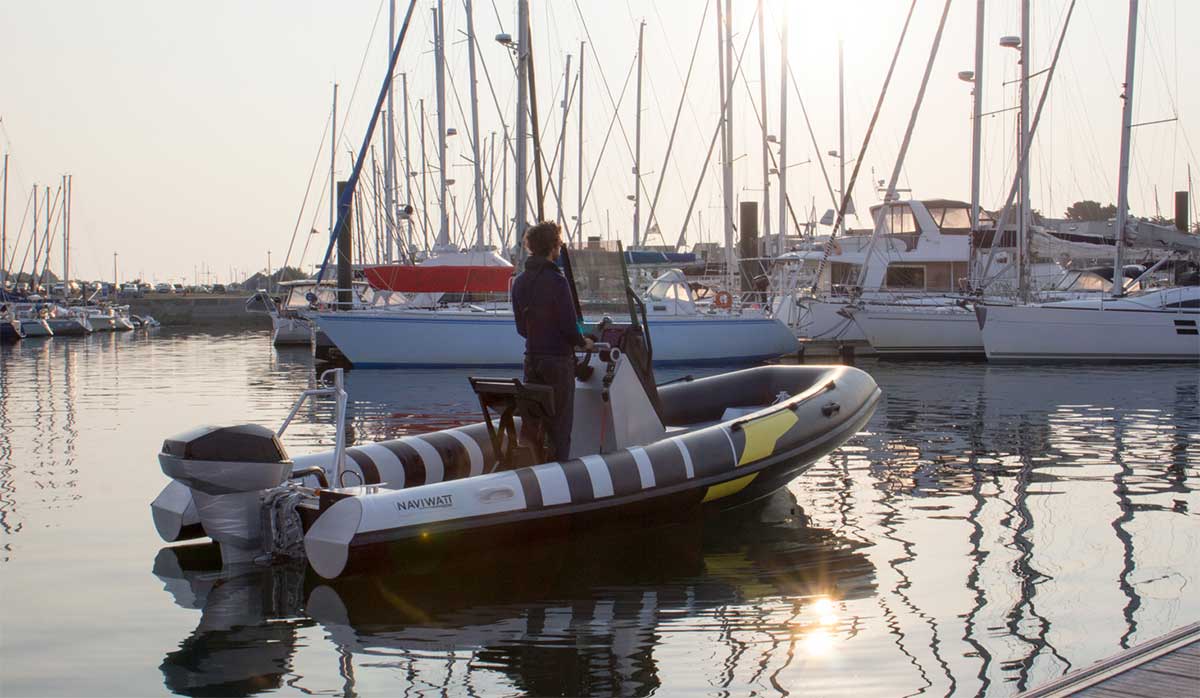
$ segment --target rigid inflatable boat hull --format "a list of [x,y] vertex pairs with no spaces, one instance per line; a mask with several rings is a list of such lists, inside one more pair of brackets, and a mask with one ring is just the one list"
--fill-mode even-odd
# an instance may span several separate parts
[[505,539],[522,540],[605,525],[607,520],[649,517],[657,520],[700,507],[722,509],[743,505],[774,492],[852,436],[872,416],[881,392],[866,373],[848,367],[762,367],[662,389],[665,416],[704,416],[700,396],[720,394],[721,404],[738,403],[729,392],[740,389],[768,399],[782,383],[775,378],[806,374],[820,377],[811,387],[741,417],[667,437],[644,446],[471,477],[393,489],[368,489],[323,508],[305,535],[305,551],[314,570],[328,578],[367,569],[401,565],[412,552],[434,544],[487,543]]

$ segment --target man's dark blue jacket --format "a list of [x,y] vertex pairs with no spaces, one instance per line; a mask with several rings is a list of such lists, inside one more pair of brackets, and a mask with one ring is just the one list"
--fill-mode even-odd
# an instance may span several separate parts
[[530,256],[526,262],[524,271],[517,277],[512,286],[511,297],[517,331],[526,341],[526,354],[563,355],[572,355],[575,347],[584,345],[584,339],[579,332],[569,283],[557,265],[542,256]]

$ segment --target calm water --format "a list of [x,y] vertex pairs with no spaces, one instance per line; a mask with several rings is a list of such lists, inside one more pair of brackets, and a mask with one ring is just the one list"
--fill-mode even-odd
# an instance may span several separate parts
[[[1070,368],[864,363],[884,389],[885,400],[865,431],[799,479],[766,510],[652,531],[601,532],[573,545],[550,546],[330,584],[294,566],[230,578],[221,576],[208,545],[164,550],[150,522],[149,503],[166,482],[154,457],[163,437],[201,423],[277,422],[315,375],[306,351],[274,351],[265,332],[224,336],[165,331],[32,341],[0,349],[0,695],[322,694],[339,695],[654,694],[864,696],[1009,695],[1200,618],[1200,546],[1200,381],[1194,367]],[[462,371],[351,371],[347,379],[360,440],[475,420],[476,406]],[[330,447],[329,404],[306,410],[286,440],[294,454]]]

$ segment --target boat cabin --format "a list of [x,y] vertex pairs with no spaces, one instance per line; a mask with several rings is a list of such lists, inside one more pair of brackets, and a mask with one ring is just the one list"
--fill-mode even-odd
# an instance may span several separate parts
[[[822,265],[826,244],[819,245],[817,249],[787,253],[779,261],[800,260],[808,272],[809,286],[820,268],[818,288],[835,293],[856,285],[863,264],[870,265],[863,290],[884,290],[902,292],[945,292],[958,290],[968,277],[972,242],[969,203],[947,199],[890,201],[871,208],[871,221],[882,215],[881,233],[871,250],[872,228],[850,229],[830,243],[828,259]],[[981,225],[995,225],[990,215],[981,210]]]

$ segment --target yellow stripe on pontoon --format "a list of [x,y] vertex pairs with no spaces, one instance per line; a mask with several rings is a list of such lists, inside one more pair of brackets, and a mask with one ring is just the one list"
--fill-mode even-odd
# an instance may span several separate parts
[[785,409],[768,416],[748,422],[741,427],[745,435],[745,448],[737,466],[739,466],[768,457],[773,453],[778,439],[797,423],[799,417],[791,410]]
[[758,473],[752,473],[752,474],[716,485],[709,487],[702,501],[707,502],[726,497],[737,493],[744,489],[757,477]]

